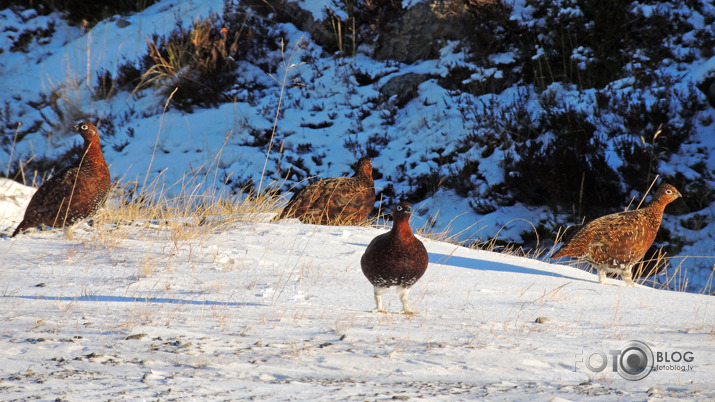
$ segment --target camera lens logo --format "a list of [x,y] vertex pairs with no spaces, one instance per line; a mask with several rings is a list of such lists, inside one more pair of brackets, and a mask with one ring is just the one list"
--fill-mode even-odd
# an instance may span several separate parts
[[[644,343],[640,341],[632,340],[621,345],[619,349],[608,350],[609,359],[607,355],[604,351],[596,351],[592,353],[584,355],[584,353],[576,354],[576,359],[574,367],[574,371],[576,371],[576,364],[580,362],[584,364],[591,372],[599,373],[607,369],[610,360],[612,371],[618,373],[622,378],[632,381],[637,381],[646,377],[654,370],[655,364],[654,354],[650,348]],[[678,357],[683,356],[679,352]],[[658,357],[660,362],[660,351]]]
[[624,379],[634,381],[640,380],[649,375],[653,367],[654,361],[654,355],[651,349],[643,342],[634,340],[624,343],[620,348],[620,354],[616,357],[618,364],[616,364],[617,371]]

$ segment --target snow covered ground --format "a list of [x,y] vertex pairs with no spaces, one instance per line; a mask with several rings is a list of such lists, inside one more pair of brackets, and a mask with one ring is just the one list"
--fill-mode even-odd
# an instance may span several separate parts
[[[0,400],[196,399],[345,400],[470,399],[530,400],[579,399],[715,399],[715,314],[711,297],[649,288],[598,285],[596,276],[576,268],[424,239],[432,264],[409,298],[418,315],[375,314],[371,287],[360,271],[359,258],[370,240],[387,229],[375,227],[319,227],[291,221],[272,223],[253,217],[224,229],[183,240],[166,222],[130,222],[79,227],[76,241],[67,241],[60,231],[33,232],[11,239],[6,236],[19,221],[33,189],[0,178]],[[58,108],[70,116],[113,121],[115,134],[101,126],[105,154],[115,180],[164,179],[168,186],[193,174],[212,173],[211,185],[228,178],[260,180],[266,148],[251,145],[254,132],[271,131],[282,89],[262,69],[242,62],[234,101],[188,114],[172,109],[162,114],[166,97],[150,88],[133,97],[126,90],[107,100],[93,97],[97,71],[116,72],[118,65],[144,55],[148,36],[168,34],[182,15],[186,24],[222,9],[223,1],[162,0],[138,14],[103,21],[88,31],[68,25],[56,14],[41,16],[33,11],[0,10],[0,25],[25,29],[56,28],[53,36],[32,41],[25,52],[4,52],[0,61],[0,102],[11,123],[23,122],[22,131],[39,124],[40,129],[0,151],[0,167],[4,170],[35,157],[57,157],[79,140],[56,129],[65,123],[48,100],[59,93]],[[447,43],[439,59],[405,64],[372,60],[361,49],[354,57],[332,58],[293,25],[283,24],[287,57],[313,62],[291,68],[288,79],[311,84],[286,88],[275,142],[284,146],[282,155],[274,149],[265,178],[279,180],[300,159],[304,169],[297,179],[343,175],[356,158],[347,141],[365,146],[373,136],[385,144],[374,161],[378,191],[392,186],[396,196],[412,190],[408,179],[434,172],[451,173],[433,161],[460,144],[446,134],[469,132],[458,109],[467,100],[479,105],[479,97],[454,97],[436,81],[466,57],[454,43]],[[437,228],[466,239],[516,239],[549,212],[518,204],[479,216],[456,191],[439,189],[416,206],[413,228],[435,219]],[[681,255],[670,263],[709,268],[689,273],[690,290],[711,289],[715,224],[681,233],[688,242]],[[648,344],[662,368],[639,381],[628,381],[612,370],[613,355],[632,339]],[[417,88],[417,97],[390,115],[371,103],[387,80],[410,72],[432,75]],[[685,173],[715,146],[710,126],[703,123],[692,142],[682,146],[682,154],[662,164],[665,173]],[[477,196],[502,179],[502,149],[486,157],[475,147],[457,165],[478,158],[484,178]],[[715,58],[697,61],[677,86],[698,82],[712,71]],[[19,31],[6,30],[0,34],[0,48],[8,50]],[[666,213],[664,228],[674,232],[685,217]],[[266,62],[282,77],[281,54],[273,51]],[[353,78],[355,70],[378,80],[374,85],[358,85]],[[516,96],[513,88],[489,97],[508,104]],[[383,297],[390,312],[402,308],[393,292]],[[599,367],[599,353],[605,353],[607,366],[599,373],[588,369],[585,362]],[[313,2],[300,2],[318,17],[324,9]],[[707,171],[715,171],[715,158],[706,158]],[[295,55],[291,51],[300,39],[307,42]],[[715,205],[694,213],[712,216]],[[247,81],[266,88],[251,93]],[[557,93],[567,99],[574,94],[565,88]],[[709,107],[701,120],[715,114]],[[288,180],[283,190],[297,183]]]
[[[483,201],[504,178],[503,160],[507,151],[498,148],[486,154],[484,147],[471,146],[449,166],[437,162],[463,145],[460,140],[474,131],[473,122],[459,111],[472,104],[479,115],[489,104],[511,104],[520,98],[534,116],[543,112],[539,99],[529,87],[511,87],[498,94],[457,94],[439,85],[439,79],[448,75],[452,67],[466,64],[467,55],[457,42],[446,42],[439,59],[419,61],[409,65],[372,59],[368,48],[359,49],[354,57],[333,57],[292,24],[279,24],[286,52],[272,51],[261,62],[275,70],[271,76],[256,65],[241,60],[236,84],[229,94],[233,101],[187,113],[171,108],[165,112],[166,94],[152,87],[133,94],[123,89],[107,100],[95,95],[98,71],[109,71],[116,79],[118,67],[145,54],[150,35],[168,36],[180,19],[185,26],[222,10],[224,1],[161,0],[139,13],[106,19],[88,30],[67,24],[58,13],[39,15],[35,10],[0,10],[0,25],[13,28],[0,32],[0,89],[0,105],[4,106],[5,146],[0,148],[0,168],[9,171],[33,159],[58,157],[79,141],[77,136],[62,130],[82,119],[107,122],[99,126],[105,155],[113,178],[123,183],[146,180],[170,186],[189,175],[210,171],[216,176],[206,183],[229,191],[248,183],[279,183],[283,193],[310,177],[339,176],[350,172],[350,164],[370,145],[380,152],[374,159],[377,191],[385,191],[381,205],[393,204],[435,174],[439,182],[475,160],[480,166],[472,180],[469,198],[450,188],[430,189],[418,203],[416,215],[424,221],[432,220],[437,231],[445,230],[463,240],[486,241],[498,235],[499,240],[518,243],[543,222],[567,225],[568,217],[554,215],[544,206],[530,206],[519,203],[509,206],[495,206],[492,212],[477,213],[469,203]],[[696,292],[711,290],[715,225],[711,224],[715,203],[677,217],[666,210],[662,229],[677,234],[684,248],[670,260],[670,274],[680,266],[687,275],[673,287]],[[706,172],[715,171],[714,140],[709,122],[715,117],[715,110],[709,107],[701,113],[696,134],[670,161],[660,161],[662,173],[698,178],[691,166],[702,163]],[[378,100],[387,81],[411,73],[430,76],[415,89],[416,97],[401,108],[386,108]],[[673,72],[685,67],[687,72],[673,86],[683,90],[705,78],[714,69],[715,57],[694,60],[691,66],[672,65]],[[595,108],[591,95],[583,97],[569,85],[553,84],[549,92],[584,109]],[[256,133],[271,132],[280,98],[281,106],[272,153],[266,158],[266,145],[256,146]],[[49,37],[32,36],[24,51],[9,51],[22,32],[42,30],[51,26],[55,32]],[[335,2],[299,2],[319,18],[327,5],[336,11]],[[514,3],[514,19],[528,16],[524,1]],[[355,77],[357,72],[376,81],[371,85],[359,84]],[[704,222],[704,226],[685,230],[682,221]],[[23,138],[15,138],[16,123],[22,123],[19,133],[30,132]],[[628,189],[636,200],[642,196],[642,189]],[[609,162],[617,166],[620,160],[609,150]],[[275,79],[289,83],[284,92]],[[297,173],[286,179],[287,171]],[[33,181],[29,171],[26,183]]]
[[[452,399],[547,400],[677,399],[713,400],[715,391],[715,309],[709,296],[644,288],[626,288],[621,281],[611,280],[616,286],[598,285],[596,276],[578,269],[514,256],[462,248],[451,244],[423,239],[431,257],[428,271],[413,289],[409,298],[417,316],[373,313],[372,288],[360,271],[359,260],[368,242],[385,228],[312,226],[292,221],[269,223],[256,219],[189,240],[172,239],[171,228],[157,224],[78,228],[75,241],[67,241],[60,230],[27,233],[16,238],[0,237],[0,400],[217,399],[316,400]],[[657,356],[680,360],[675,370],[656,370],[640,381],[628,381],[612,371],[610,350],[617,350],[629,340],[643,341]],[[0,226],[4,232],[18,221],[17,210],[27,204],[31,190],[0,180],[4,192],[15,196],[0,198]],[[599,352],[605,353],[609,363],[602,372],[590,372],[583,361],[599,367]],[[388,311],[399,311],[402,307],[393,292],[384,297]]]

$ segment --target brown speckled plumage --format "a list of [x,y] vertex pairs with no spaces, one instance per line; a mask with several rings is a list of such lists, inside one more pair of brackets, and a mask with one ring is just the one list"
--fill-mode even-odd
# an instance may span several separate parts
[[374,287],[374,295],[377,307],[374,312],[383,312],[381,295],[390,287],[396,286],[398,294],[403,305],[403,313],[408,314],[415,313],[408,307],[407,296],[410,288],[422,277],[428,266],[428,253],[422,242],[414,236],[409,225],[411,210],[410,204],[403,202],[398,205],[393,213],[393,226],[390,232],[379,235],[370,242],[361,259],[361,267],[364,274]]
[[361,223],[368,217],[374,206],[375,199],[374,182],[372,176],[372,165],[369,158],[363,157],[358,161],[354,175],[350,177],[330,178],[317,181],[305,187],[294,195],[277,219],[292,218],[298,218],[301,222],[325,225],[352,225]]
[[84,122],[74,126],[75,131],[84,138],[83,156],[78,162],[62,170],[41,185],[32,198],[26,210],[22,221],[13,233],[13,237],[27,229],[41,225],[63,228],[68,239],[73,239],[72,230],[74,225],[91,216],[104,204],[111,185],[110,174],[100,146],[98,130],[91,122]]
[[628,286],[634,286],[632,278],[632,268],[645,254],[652,244],[659,228],[666,205],[681,196],[676,188],[668,184],[664,184],[658,189],[651,202],[642,209],[617,213],[604,216],[594,220],[584,226],[562,245],[558,251],[552,255],[551,259],[570,256],[583,259],[597,269],[600,283],[606,284],[606,273],[615,273],[621,275]]

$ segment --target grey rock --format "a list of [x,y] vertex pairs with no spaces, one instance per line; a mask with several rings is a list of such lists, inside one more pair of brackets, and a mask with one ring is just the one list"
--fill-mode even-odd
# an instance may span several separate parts
[[439,50],[447,40],[455,40],[463,38],[465,28],[461,20],[462,11],[464,7],[461,2],[454,0],[432,0],[419,3],[407,9],[400,19],[386,23],[385,32],[378,38],[375,51],[375,58],[382,60],[395,60],[409,64],[419,60],[435,59],[439,54]]
[[409,73],[406,74],[398,75],[391,78],[380,88],[380,92],[388,99],[389,99],[396,95],[395,104],[400,107],[403,106],[418,95],[418,86],[429,78],[429,74]]

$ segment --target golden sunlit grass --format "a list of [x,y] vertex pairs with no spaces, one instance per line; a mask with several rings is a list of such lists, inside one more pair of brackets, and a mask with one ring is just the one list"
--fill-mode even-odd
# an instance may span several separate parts
[[[95,216],[95,221],[98,225],[96,239],[106,244],[113,243],[129,235],[129,230],[122,230],[121,227],[144,227],[146,233],[157,240],[156,234],[164,234],[157,239],[168,239],[175,243],[196,239],[202,239],[209,235],[219,234],[227,230],[236,223],[265,221],[280,211],[279,201],[266,195],[257,196],[250,193],[229,194],[206,188],[204,184],[194,177],[167,187],[159,186],[155,180],[146,191],[136,192],[137,182],[120,183],[115,187],[105,207]],[[173,191],[173,187],[178,187],[178,191]]]
[[[232,194],[215,189],[223,184],[219,180],[219,171],[221,158],[232,132],[227,133],[223,145],[213,158],[197,168],[193,168],[175,183],[167,185],[162,177],[163,171],[151,181],[148,180],[162,130],[164,117],[172,99],[178,89],[177,87],[168,97],[165,103],[151,159],[141,186],[138,181],[120,181],[113,189],[111,197],[103,211],[98,215],[97,220],[112,224],[108,231],[98,231],[98,238],[106,243],[114,244],[129,232],[110,229],[120,227],[122,223],[143,226],[154,232],[159,231],[167,234],[169,239],[178,247],[178,243],[192,239],[201,238],[224,231],[237,222],[260,221],[264,213],[279,213],[279,200],[270,197],[271,191],[261,193],[243,192]],[[120,235],[116,236],[107,235],[112,233]]]
[[146,229],[143,233],[155,240],[170,239],[178,248],[179,243],[195,239],[204,239],[208,236],[222,233],[237,223],[263,221],[280,212],[280,200],[265,194],[257,195],[251,192],[240,192],[236,194],[217,190],[223,183],[219,183],[219,169],[222,152],[231,134],[229,132],[220,151],[203,165],[188,172],[176,182],[167,184],[161,173],[150,182],[126,181],[120,180],[113,188],[105,207],[94,217],[97,224],[96,239],[106,245],[116,244],[130,234],[129,227],[142,227]]

